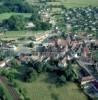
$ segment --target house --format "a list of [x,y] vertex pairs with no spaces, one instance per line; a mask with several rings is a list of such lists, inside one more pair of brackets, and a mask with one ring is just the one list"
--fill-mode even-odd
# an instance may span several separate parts
[[78,44],[77,41],[72,41],[71,46],[72,44],[72,49],[71,47],[72,50],[76,48]]
[[1,68],[6,66],[6,62],[4,61],[0,61],[0,66]]
[[25,54],[20,54],[22,55],[16,56],[16,60],[18,64],[24,64],[29,62],[31,58],[30,56]]
[[48,42],[49,45],[51,46],[55,46],[55,40],[53,39],[49,39]]
[[62,46],[66,47],[67,43],[67,41],[63,39],[58,39],[57,42],[58,45],[62,45]]
[[94,60],[93,62],[92,58],[88,57],[81,56],[79,59],[79,63],[80,62],[84,65],[88,65],[86,66],[90,65],[89,66],[94,64]]
[[77,53],[76,52],[73,56],[73,58],[78,59],[79,59],[79,57]]
[[83,68],[81,68],[79,72],[79,81],[81,85],[83,85],[90,82],[95,80],[95,78],[91,75]]
[[98,91],[94,85],[96,83],[93,84],[91,81],[90,83],[86,83],[88,84],[83,85],[84,93],[90,97],[91,99],[92,100],[96,100],[94,99],[98,100]]
[[24,47],[22,47],[18,49],[16,53],[16,56],[20,56],[22,54],[28,55],[32,55],[32,50],[28,49],[30,48]]
[[0,67],[4,67],[13,59],[11,58],[7,58],[9,57],[5,58],[4,60],[0,61]]
[[83,50],[83,56],[86,57],[88,56],[89,50],[87,47],[84,47]]
[[93,46],[95,50],[98,49],[98,40],[96,40],[94,45]]
[[83,85],[90,82],[95,80],[93,76],[84,76],[86,77],[82,77],[81,80],[81,85]]
[[61,67],[65,67],[66,69],[67,65],[67,60],[65,56],[63,59],[59,60],[58,66]]
[[28,24],[24,27],[28,29],[29,28],[34,28],[35,26],[36,25],[32,22],[28,22],[30,23],[26,23]]

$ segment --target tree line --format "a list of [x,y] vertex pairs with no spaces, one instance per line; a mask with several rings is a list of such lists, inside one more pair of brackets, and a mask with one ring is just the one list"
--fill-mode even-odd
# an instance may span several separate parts
[[1,2],[0,7],[0,13],[8,12],[12,12],[23,13],[30,13],[34,12],[34,10],[38,8],[38,7],[34,5],[35,6],[30,5],[28,2],[24,2],[24,0],[7,0],[9,1],[5,0],[4,1],[2,0],[0,2]]
[[27,28],[25,27],[27,23],[31,22],[36,26],[31,29],[34,30],[49,30],[50,29],[52,25],[48,22],[43,22],[43,20],[42,20],[40,15],[38,14],[38,10],[36,10],[38,9],[34,10],[34,12],[33,12],[31,17],[28,18],[23,16],[22,14],[20,15],[13,15],[9,18],[4,20],[0,23],[0,27],[3,27],[1,28],[6,29],[10,31],[14,30],[15,31],[24,30]]

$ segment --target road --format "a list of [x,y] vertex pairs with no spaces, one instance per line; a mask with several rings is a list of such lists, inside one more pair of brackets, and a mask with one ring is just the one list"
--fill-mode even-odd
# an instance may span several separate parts
[[19,94],[18,94],[14,88],[15,87],[10,86],[8,83],[8,81],[5,77],[1,76],[0,75],[0,79],[5,86],[8,90],[13,99],[14,100],[21,100],[18,98],[20,98]]

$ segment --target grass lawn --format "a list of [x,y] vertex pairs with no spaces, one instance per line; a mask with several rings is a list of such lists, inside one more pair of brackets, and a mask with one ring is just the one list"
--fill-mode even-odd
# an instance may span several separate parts
[[68,83],[62,87],[56,87],[55,85],[48,82],[45,80],[47,79],[45,75],[40,75],[40,77],[34,82],[30,83],[26,83],[16,80],[16,82],[21,89],[25,90],[26,93],[25,94],[32,100],[88,100],[87,97],[82,93],[84,92],[81,92],[76,84],[72,83]]
[[64,4],[66,8],[67,7],[83,7],[91,5],[94,6],[98,6],[98,0],[62,0],[62,4]]
[[3,19],[8,19],[10,16],[15,15],[23,15],[25,17],[29,17],[33,14],[29,13],[16,13],[10,12],[12,13],[4,13],[0,14],[0,21],[5,20]]

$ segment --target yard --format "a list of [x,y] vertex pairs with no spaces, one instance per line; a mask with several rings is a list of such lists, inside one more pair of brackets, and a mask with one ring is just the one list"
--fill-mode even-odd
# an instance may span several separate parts
[[40,75],[38,79],[34,82],[30,83],[25,83],[18,80],[16,80],[17,85],[18,83],[18,87],[20,87],[24,92],[25,90],[25,94],[32,100],[88,100],[86,96],[85,96],[83,92],[81,92],[81,91],[76,84],[72,83],[68,83],[66,84],[62,87],[56,87],[54,84],[47,82],[47,77],[44,75]]

